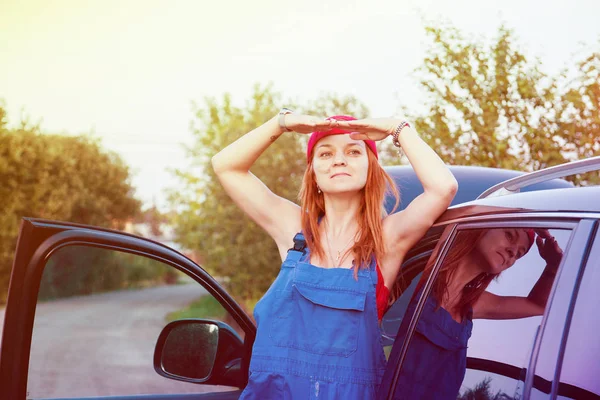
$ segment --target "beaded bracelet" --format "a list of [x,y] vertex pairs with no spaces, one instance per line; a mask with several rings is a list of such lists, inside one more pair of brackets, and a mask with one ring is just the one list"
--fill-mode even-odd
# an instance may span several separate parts
[[406,121],[402,121],[397,127],[392,136],[393,136],[393,142],[394,146],[399,147],[401,147],[401,145],[398,140],[399,135],[403,128],[408,127],[410,127],[410,124]]

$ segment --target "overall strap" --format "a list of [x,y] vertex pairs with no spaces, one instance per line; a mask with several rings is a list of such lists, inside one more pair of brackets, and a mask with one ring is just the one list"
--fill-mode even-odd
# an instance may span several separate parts
[[369,267],[369,271],[373,285],[376,286],[378,281],[377,262],[377,261],[373,255]]
[[301,258],[306,252],[306,241],[304,235],[300,232],[295,235],[293,239],[294,245],[292,248],[288,249],[287,259],[293,261],[298,262]]

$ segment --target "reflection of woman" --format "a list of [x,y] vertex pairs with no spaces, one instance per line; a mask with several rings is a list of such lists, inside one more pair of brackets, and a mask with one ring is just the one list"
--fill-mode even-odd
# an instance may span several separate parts
[[437,299],[441,299],[440,306],[450,313],[454,320],[461,321],[472,311],[473,318],[492,319],[514,319],[543,314],[545,306],[562,253],[556,241],[547,230],[538,230],[537,244],[540,255],[548,263],[542,275],[527,297],[498,296],[485,291],[490,282],[504,271],[513,266],[516,261],[527,253],[533,244],[535,235],[533,230],[508,228],[504,229],[475,230],[459,235],[459,243],[454,244],[446,257],[433,290],[433,296]]
[[[478,230],[461,232],[447,254],[431,292],[426,302],[403,365],[402,374],[397,391],[397,398],[416,399],[456,399],[466,370],[466,350],[472,327],[472,318],[495,319],[511,319],[528,317],[543,314],[552,283],[563,253],[547,230],[537,230],[538,236],[535,240],[540,254],[548,264],[527,297],[499,296],[486,291],[487,285],[504,271],[513,266],[515,262],[529,251],[534,242],[534,230],[503,228],[500,229]],[[420,285],[429,277],[433,265],[431,263],[426,269]],[[416,307],[413,302],[408,309]]]
[[[456,181],[440,159],[405,122],[394,119],[371,119],[357,121],[350,117],[338,116],[324,120],[283,110],[279,115],[229,145],[213,158],[214,169],[225,189],[235,202],[275,240],[283,262],[279,275],[254,310],[257,329],[250,366],[249,382],[241,397],[245,399],[316,398],[365,399],[374,397],[385,367],[378,320],[387,302],[387,288],[395,279],[404,254],[426,231],[450,203],[456,190]],[[307,164],[300,195],[301,207],[274,194],[248,170],[271,142],[288,130],[311,134],[307,150]],[[424,192],[403,211],[386,217],[381,210],[386,187],[394,183],[378,163],[375,141],[394,135],[394,143],[402,146],[424,188]]]

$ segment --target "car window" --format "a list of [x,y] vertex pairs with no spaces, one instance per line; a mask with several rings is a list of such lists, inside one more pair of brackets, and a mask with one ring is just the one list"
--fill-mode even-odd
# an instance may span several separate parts
[[170,321],[188,318],[208,318],[224,322],[236,328],[239,335],[244,335],[226,311],[201,285],[170,265],[138,255],[100,248],[79,245],[64,247],[51,254],[45,266],[40,286],[34,322],[27,389],[29,398],[76,397],[173,393],[193,393],[232,390],[237,388],[193,384],[163,377],[154,370],[153,361],[155,346],[162,330]]
[[[482,398],[520,398],[529,361],[548,298],[571,231],[566,229],[530,229],[524,226],[518,227],[503,226],[497,228],[460,230],[454,237],[441,262],[436,264],[434,257],[430,260],[417,284],[408,306],[407,315],[419,315],[402,362],[399,379],[394,391],[396,398],[455,398],[459,399]],[[407,337],[408,325],[403,323],[393,346],[401,346]],[[429,294],[422,297],[429,276],[435,276]]]
[[[557,374],[557,365],[560,366],[559,355],[562,351],[564,337],[568,329],[569,311],[572,307],[576,294],[577,282],[580,275],[581,266],[585,264],[585,260],[590,237],[593,230],[593,222],[585,220],[578,223],[577,228],[571,236],[559,275],[552,296],[551,307],[546,316],[542,329],[541,340],[535,356],[535,366],[533,374],[529,374],[531,389],[530,395],[532,399],[547,399],[552,390],[555,382],[559,382]],[[572,386],[561,384],[558,393],[573,393],[573,389],[578,390]],[[577,395],[580,392],[575,391],[576,398],[583,398]]]
[[403,263],[399,274],[391,289],[388,303],[389,305],[382,319],[381,325],[382,339],[385,355],[389,358],[390,352],[400,326],[404,318],[410,300],[422,275],[422,273],[429,259],[436,256],[434,249],[440,241],[443,242],[447,237],[449,230],[444,231],[444,227],[434,227],[424,237],[407,255]]
[[580,285],[570,326],[563,360],[558,388],[558,399],[600,398],[600,348],[600,341],[597,336],[600,331],[600,314],[597,309],[600,304],[600,296],[598,288],[600,287],[600,238],[597,237],[593,248],[589,256]]
[[[423,272],[420,272],[412,276],[405,276],[404,281],[402,285],[398,284],[397,289],[400,292],[397,297],[393,299],[393,302],[382,320],[381,327],[384,352],[387,358],[388,358],[399,328],[406,313],[409,302],[415,290],[417,284]],[[400,291],[400,287],[400,285],[403,290]]]

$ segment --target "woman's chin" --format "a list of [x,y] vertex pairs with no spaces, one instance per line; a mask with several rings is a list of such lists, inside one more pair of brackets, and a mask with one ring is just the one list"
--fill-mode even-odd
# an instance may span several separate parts
[[336,185],[335,187],[331,187],[326,189],[326,193],[332,195],[339,195],[358,194],[362,188],[362,187],[341,185],[339,186]]
[[503,265],[500,265],[489,268],[491,269],[487,272],[490,274],[497,275],[501,273],[505,270],[507,269],[502,266]]
[[501,273],[504,269],[501,264],[499,264],[485,263],[482,269],[482,272],[489,274],[497,275],[497,274]]

